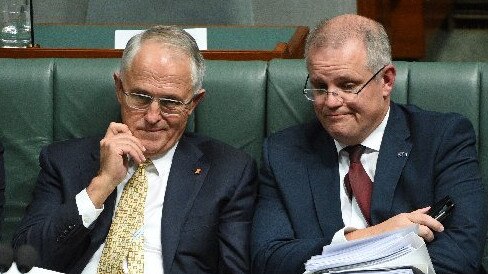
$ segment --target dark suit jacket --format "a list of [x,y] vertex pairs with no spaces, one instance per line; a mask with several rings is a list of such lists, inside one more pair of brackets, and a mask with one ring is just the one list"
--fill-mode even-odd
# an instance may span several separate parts
[[[426,245],[437,273],[475,273],[480,264],[486,235],[487,222],[485,198],[477,158],[475,133],[469,121],[457,114],[443,114],[424,111],[414,107],[400,106],[392,103],[389,117],[380,149],[373,186],[371,210],[372,223],[377,224],[402,212],[408,212],[430,205],[449,194],[456,204],[453,214],[444,222],[445,232],[435,234],[435,240]],[[263,148],[263,166],[259,179],[258,203],[254,217],[251,248],[252,266],[255,273],[304,273],[304,264],[311,256],[320,254],[323,246],[329,244],[335,232],[344,227],[340,207],[339,190],[338,154],[332,138],[327,134],[317,120],[309,124],[288,129],[269,137]]]
[[[247,155],[229,146],[207,138],[185,133],[181,139],[175,152],[168,180],[162,215],[161,230],[164,273],[249,273],[249,242],[252,217],[256,193],[255,175],[256,169],[254,161]],[[41,258],[41,267],[63,272],[76,273],[81,272],[93,254],[105,240],[111,223],[114,207],[116,190],[105,203],[105,208],[95,223],[89,229],[84,227],[75,202],[75,196],[88,185],[99,169],[99,138],[72,140],[51,145],[43,149],[40,156],[41,171],[35,189],[33,199],[22,222],[13,239],[14,247],[26,243],[33,246],[39,251]],[[201,169],[201,173],[194,173],[197,168]]]
[[2,230],[2,226],[4,219],[5,196],[5,186],[6,188],[5,179],[4,161],[3,157],[4,149],[1,143],[0,144],[0,238],[1,240]]

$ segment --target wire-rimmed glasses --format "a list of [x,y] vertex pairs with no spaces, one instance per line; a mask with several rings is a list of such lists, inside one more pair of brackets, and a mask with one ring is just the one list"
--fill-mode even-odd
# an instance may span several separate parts
[[333,95],[339,102],[343,103],[346,101],[351,101],[355,99],[357,94],[358,94],[387,66],[383,65],[377,72],[373,74],[373,76],[360,87],[355,86],[350,88],[340,88],[333,90],[329,90],[321,88],[320,89],[314,88],[307,88],[308,84],[309,76],[308,74],[303,89],[303,94],[305,95],[306,99],[310,101],[314,101],[321,97],[329,95]]
[[130,93],[123,91],[126,97],[126,102],[129,107],[136,110],[145,111],[149,108],[151,104],[154,100],[158,100],[159,105],[161,113],[168,115],[180,115],[186,111],[188,107],[193,101],[194,97],[185,102],[173,99],[167,98],[160,98],[145,94],[135,93]]

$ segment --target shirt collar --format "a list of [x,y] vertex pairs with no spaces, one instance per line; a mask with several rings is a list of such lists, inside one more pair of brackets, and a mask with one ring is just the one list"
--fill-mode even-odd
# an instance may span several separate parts
[[[171,165],[174,154],[179,141],[165,153],[161,155],[151,158],[149,159],[152,161],[152,165],[147,166],[146,170],[150,172],[154,168],[158,175],[163,174]],[[130,174],[136,171],[137,165],[136,166],[132,160],[129,168],[129,172]]]
[[[158,174],[163,174],[166,169],[171,165],[174,154],[177,146],[179,142],[177,142],[174,146],[169,149],[165,154],[152,158],[151,159],[152,162]],[[150,169],[153,167],[147,167]]]

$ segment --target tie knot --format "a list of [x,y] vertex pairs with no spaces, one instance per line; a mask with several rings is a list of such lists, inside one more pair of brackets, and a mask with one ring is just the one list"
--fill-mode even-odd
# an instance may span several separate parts
[[143,162],[138,165],[138,169],[144,169],[148,166],[152,164],[152,161],[148,158],[147,157],[146,161]]
[[363,153],[364,152],[366,147],[365,147],[360,144],[357,145],[349,146],[348,145],[345,149],[349,154],[349,158],[351,163],[360,163],[360,158]]

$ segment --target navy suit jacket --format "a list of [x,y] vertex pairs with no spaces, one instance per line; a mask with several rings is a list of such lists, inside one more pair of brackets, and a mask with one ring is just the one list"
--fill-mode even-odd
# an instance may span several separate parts
[[[248,155],[220,142],[191,134],[184,134],[180,141],[175,152],[168,180],[161,221],[161,238],[164,273],[249,273],[249,239],[256,192],[255,176],[257,172],[254,161]],[[99,139],[90,138],[72,140],[53,144],[43,149],[40,156],[41,169],[35,189],[33,199],[13,239],[13,245],[31,244],[39,251],[41,259],[41,267],[63,272],[80,273],[94,253],[104,241],[110,226],[114,209],[116,190],[105,203],[105,209],[91,227],[85,228],[76,206],[75,195],[87,187],[99,168]],[[194,172],[199,168],[202,172]]]
[[[469,121],[457,114],[443,114],[424,111],[412,106],[402,106],[391,103],[390,113],[379,153],[374,180],[371,207],[372,224],[377,224],[403,212],[408,212],[431,205],[449,194],[456,205],[452,215],[444,222],[445,232],[435,234],[435,240],[427,245],[436,273],[476,273],[482,257],[486,234],[487,222],[485,195],[478,165],[475,134]],[[320,254],[324,245],[329,245],[334,234],[344,226],[341,213],[339,194],[338,154],[332,138],[316,119],[312,123],[291,128],[277,133],[267,139],[263,147],[263,167],[260,173],[258,203],[254,217],[251,248],[252,268],[255,273],[304,273],[304,263],[312,256]]]

